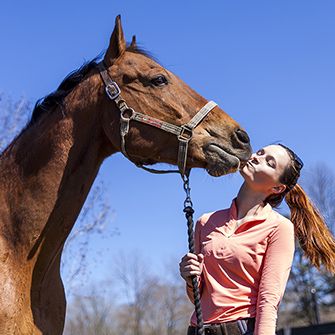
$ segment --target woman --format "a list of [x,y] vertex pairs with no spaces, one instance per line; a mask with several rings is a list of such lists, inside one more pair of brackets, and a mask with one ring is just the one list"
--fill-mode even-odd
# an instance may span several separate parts
[[[297,183],[303,163],[294,152],[282,144],[267,146],[255,153],[240,171],[244,181],[230,208],[203,215],[196,223],[195,232],[195,244],[196,254],[187,253],[180,262],[180,272],[187,284],[188,297],[193,300],[191,277],[197,276],[201,294],[201,302],[206,334],[229,335],[242,334],[271,335],[275,333],[278,306],[284,293],[293,258],[295,237],[297,238],[305,254],[314,266],[319,267],[323,264],[330,272],[335,272],[335,241],[317,210],[313,206],[304,191]],[[272,209],[280,204],[284,197],[291,212],[291,221],[284,217]],[[196,334],[196,317],[193,313],[187,335]]]

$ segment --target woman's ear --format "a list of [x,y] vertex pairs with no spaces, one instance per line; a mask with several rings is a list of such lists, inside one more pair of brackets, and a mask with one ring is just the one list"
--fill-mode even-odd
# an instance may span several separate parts
[[273,193],[278,194],[282,193],[286,188],[286,185],[281,184],[276,186],[275,186],[272,188],[273,192]]

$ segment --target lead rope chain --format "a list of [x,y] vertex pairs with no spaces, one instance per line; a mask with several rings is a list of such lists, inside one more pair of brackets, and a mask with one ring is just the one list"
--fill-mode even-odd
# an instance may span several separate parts
[[[195,247],[193,231],[193,216],[194,212],[193,208],[193,204],[191,200],[190,193],[189,178],[190,168],[182,177],[184,184],[184,189],[186,194],[186,198],[184,202],[184,212],[187,220],[188,236],[188,245],[190,253],[195,253]],[[197,278],[196,276],[192,276],[192,284],[194,300],[195,309],[197,321],[197,330],[196,335],[204,335],[204,328],[202,311],[200,301],[200,291]]]

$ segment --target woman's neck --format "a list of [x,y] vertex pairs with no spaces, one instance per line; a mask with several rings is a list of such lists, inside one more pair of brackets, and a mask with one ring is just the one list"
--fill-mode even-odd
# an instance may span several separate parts
[[257,210],[261,207],[264,207],[264,201],[266,197],[265,193],[258,192],[252,189],[244,182],[241,187],[238,193],[236,200],[237,214],[237,218],[238,220],[243,218],[248,215],[255,215]]

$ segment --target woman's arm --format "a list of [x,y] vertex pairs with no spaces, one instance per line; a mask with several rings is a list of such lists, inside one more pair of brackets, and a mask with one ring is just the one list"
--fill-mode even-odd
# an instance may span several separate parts
[[269,243],[267,248],[263,265],[259,288],[257,304],[255,335],[275,335],[278,307],[283,296],[293,260],[294,250],[294,229],[293,224],[288,220],[286,219],[281,221],[270,235],[269,238]]

